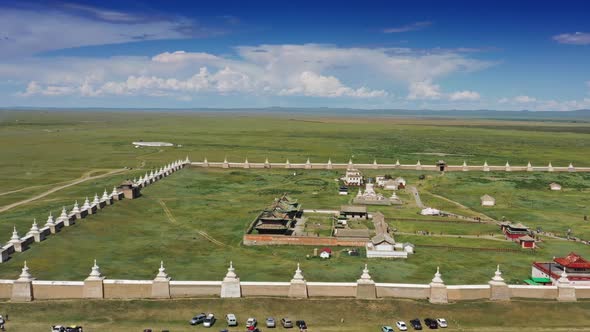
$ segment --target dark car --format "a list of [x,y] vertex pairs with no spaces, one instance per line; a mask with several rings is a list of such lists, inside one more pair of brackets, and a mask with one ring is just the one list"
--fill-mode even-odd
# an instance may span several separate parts
[[411,320],[410,319],[410,324],[413,328],[415,330],[422,330],[422,326],[420,320],[421,319],[416,318]]
[[190,324],[192,325],[196,325],[204,322],[204,321],[207,316],[203,313],[202,313],[195,316],[190,320]]
[[307,330],[307,326],[304,320],[297,320],[296,323],[296,325],[301,331],[306,330]]
[[425,325],[431,329],[438,329],[438,324],[436,320],[431,318],[425,318],[424,321]]

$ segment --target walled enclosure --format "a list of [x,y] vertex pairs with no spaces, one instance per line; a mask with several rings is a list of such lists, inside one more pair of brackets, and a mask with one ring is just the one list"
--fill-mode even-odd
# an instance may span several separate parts
[[[522,298],[565,301],[575,301],[579,299],[590,299],[590,286],[572,286],[566,281],[559,282],[556,286],[508,285],[504,283],[498,266],[494,276],[487,284],[475,285],[445,285],[438,270],[430,284],[374,283],[366,265],[359,280],[355,282],[306,282],[299,265],[291,282],[254,282],[240,281],[231,264],[223,281],[172,281],[162,264],[154,280],[117,280],[105,279],[95,261],[88,278],[83,281],[50,281],[34,280],[26,263],[18,280],[0,280],[0,298],[18,302],[22,301],[90,298],[97,299],[133,299],[203,297],[290,297],[303,298],[326,297],[355,298],[368,299],[385,298],[427,299],[432,303],[446,303],[451,301],[474,300],[491,300],[506,301],[512,298]],[[239,286],[233,289],[232,285]]]

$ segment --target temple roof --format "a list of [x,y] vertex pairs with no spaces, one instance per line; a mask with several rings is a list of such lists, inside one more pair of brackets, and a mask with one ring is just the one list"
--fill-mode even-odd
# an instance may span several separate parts
[[493,197],[487,194],[486,194],[480,197],[482,198],[479,199],[484,200],[496,200]]
[[527,235],[523,236],[517,239],[520,241],[535,241],[535,239]]
[[385,242],[389,244],[395,244],[395,240],[388,234],[386,233],[382,233],[375,236],[371,239],[371,242],[375,245]]
[[554,261],[559,264],[563,266],[568,268],[581,269],[590,269],[590,262],[586,260],[579,255],[573,252],[572,252],[565,257],[555,258]]
[[367,207],[365,206],[344,205],[342,205],[340,210],[343,212],[354,213],[367,213]]
[[528,231],[528,227],[520,223],[516,223],[518,224],[510,224],[507,226],[511,229],[527,229]]

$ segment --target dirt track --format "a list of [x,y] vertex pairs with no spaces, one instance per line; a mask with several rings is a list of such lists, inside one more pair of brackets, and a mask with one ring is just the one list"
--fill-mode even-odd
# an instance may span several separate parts
[[16,207],[26,204],[44,197],[63,189],[82,183],[89,180],[97,179],[109,176],[126,171],[126,169],[116,169],[100,175],[93,176],[89,176],[90,172],[87,173],[80,178],[63,185],[53,188],[30,198],[0,207],[0,213],[4,212]]

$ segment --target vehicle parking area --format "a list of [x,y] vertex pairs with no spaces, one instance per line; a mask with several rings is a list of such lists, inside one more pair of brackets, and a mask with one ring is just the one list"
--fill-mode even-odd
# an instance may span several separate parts
[[[309,332],[379,332],[385,326],[391,326],[396,332],[402,330],[395,325],[399,321],[405,322],[409,331],[414,331],[410,321],[418,317],[424,330],[429,330],[424,324],[424,318],[446,318],[449,327],[441,331],[489,332],[493,331],[516,332],[533,330],[545,332],[566,331],[587,331],[590,324],[590,301],[580,301],[573,303],[560,303],[560,308],[568,312],[568,319],[564,320],[560,311],[555,310],[556,302],[517,300],[508,302],[476,301],[466,301],[441,305],[430,304],[426,301],[406,300],[307,299],[303,300],[276,298],[248,298],[236,299],[202,298],[197,299],[163,300],[77,300],[53,302],[45,301],[26,303],[0,302],[0,312],[10,316],[6,323],[6,329],[11,332],[50,331],[52,325],[81,326],[84,332],[106,331],[113,332],[141,332],[149,329],[153,332],[212,331],[245,332],[247,318],[256,318],[259,331],[273,331],[298,332],[297,321],[304,320]],[[201,323],[192,326],[189,320],[202,313],[214,313],[216,320],[209,329]],[[225,315],[232,312],[237,320],[238,326],[228,326]],[[294,328],[283,328],[281,321],[285,316],[291,320]],[[276,328],[267,328],[265,320],[270,316],[275,319]]]

